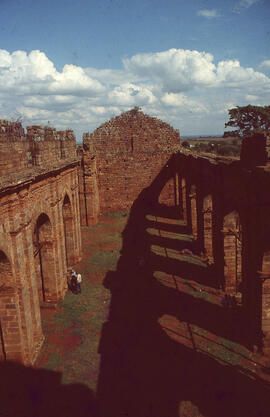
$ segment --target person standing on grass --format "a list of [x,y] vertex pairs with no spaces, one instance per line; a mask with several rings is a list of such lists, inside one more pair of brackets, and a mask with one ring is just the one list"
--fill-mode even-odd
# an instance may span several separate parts
[[77,295],[79,293],[81,293],[81,286],[82,278],[80,273],[78,274],[77,275],[77,280],[76,287],[76,291]]
[[76,292],[77,286],[77,275],[75,271],[73,269],[71,272],[71,275],[70,288],[72,292]]

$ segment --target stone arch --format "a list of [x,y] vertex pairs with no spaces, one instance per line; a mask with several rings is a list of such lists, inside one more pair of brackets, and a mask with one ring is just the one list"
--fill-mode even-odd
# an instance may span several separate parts
[[13,275],[12,270],[11,264],[9,260],[4,251],[0,249],[0,288],[3,287],[13,287],[14,285]]
[[223,223],[224,247],[224,273],[225,291],[228,293],[241,295],[242,283],[242,228],[239,213],[235,210],[225,215]]
[[45,200],[38,200],[34,206],[32,211],[31,216],[33,228],[34,230],[37,220],[42,213],[46,214],[52,226],[53,224],[52,217],[53,219],[50,202],[48,200],[44,199]]
[[50,301],[52,293],[54,293],[56,281],[55,272],[54,245],[53,233],[51,221],[48,215],[42,212],[38,217],[34,224],[33,237],[33,242],[34,258],[38,292],[40,303]]
[[64,230],[65,247],[66,261],[67,267],[68,267],[72,266],[75,262],[75,258],[74,235],[74,223],[72,206],[70,197],[69,196],[66,192],[63,200],[62,209],[63,222]]
[[213,206],[212,195],[208,194],[203,200],[203,243],[205,255],[211,260],[213,259]]

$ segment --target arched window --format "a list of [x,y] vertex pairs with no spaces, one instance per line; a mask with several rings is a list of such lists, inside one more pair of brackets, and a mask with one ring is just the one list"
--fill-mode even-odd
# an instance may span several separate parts
[[34,230],[33,241],[34,253],[35,267],[37,279],[37,284],[40,302],[49,301],[51,296],[52,290],[55,286],[55,276],[54,257],[52,233],[52,228],[51,223],[49,218],[46,214],[42,213],[38,218],[35,225]]

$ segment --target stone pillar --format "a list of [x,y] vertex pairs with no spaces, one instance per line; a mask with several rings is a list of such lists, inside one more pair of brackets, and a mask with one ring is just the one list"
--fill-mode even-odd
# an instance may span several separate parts
[[223,231],[224,239],[224,268],[225,286],[225,290],[227,293],[236,294],[239,290],[242,278],[242,234],[239,219],[238,213],[234,211],[225,216],[224,221]]
[[26,363],[25,353],[23,347],[23,337],[21,329],[20,316],[19,305],[19,301],[14,289],[10,287],[5,287],[0,290],[0,361],[7,360],[11,360],[16,361],[22,363]]
[[196,187],[195,185],[191,185],[189,196],[190,200],[191,218],[191,222],[192,234],[196,240],[198,236],[197,213],[197,196]]
[[[98,222],[98,218],[100,210],[99,195],[97,177],[96,157],[92,155],[88,149],[84,151],[83,162],[84,171],[83,174],[84,195],[85,207],[85,221],[83,218],[83,224],[90,225],[96,224]],[[82,195],[81,197],[81,203],[82,201]]]
[[203,203],[203,218],[204,240],[204,248],[205,254],[211,263],[213,260],[213,224],[212,218],[213,212],[212,201],[212,197],[213,196],[209,195],[204,198]]
[[264,336],[263,339],[263,350],[265,354],[270,354],[270,251],[266,251],[263,256],[262,265],[262,271],[258,271],[259,273],[259,279],[261,283],[261,297],[262,301],[261,312],[261,328]]
[[180,187],[180,200],[181,205],[182,213],[183,220],[187,221],[187,191],[186,182],[185,178],[181,178]]

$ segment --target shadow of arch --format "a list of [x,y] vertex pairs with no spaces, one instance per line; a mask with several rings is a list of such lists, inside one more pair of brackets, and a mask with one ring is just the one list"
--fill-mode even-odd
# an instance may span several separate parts
[[[195,346],[187,347],[179,335],[180,341],[176,339],[178,329],[173,327],[170,333],[174,338],[169,336],[159,322],[164,315],[171,315],[179,321],[190,323],[201,330],[204,336],[209,331],[218,338],[230,335],[231,329],[231,319],[220,305],[210,303],[208,299],[202,299],[182,293],[176,289],[166,289],[152,276],[156,266],[151,263],[151,238],[145,233],[148,223],[146,216],[155,205],[160,191],[170,176],[163,170],[149,188],[143,190],[132,206],[126,227],[123,233],[123,245],[116,271],[109,271],[104,280],[104,286],[111,291],[111,302],[108,320],[103,326],[99,350],[101,361],[97,394],[102,407],[101,414],[107,417],[123,416],[138,417],[162,417],[166,416],[177,417],[185,413],[185,404],[191,402],[197,410],[197,414],[209,417],[263,416],[268,414],[270,389],[261,385],[261,381],[242,374],[242,369],[238,362],[234,365],[225,364],[202,352]],[[179,263],[174,272],[181,276],[183,272]],[[228,329],[224,330],[226,324]]]

